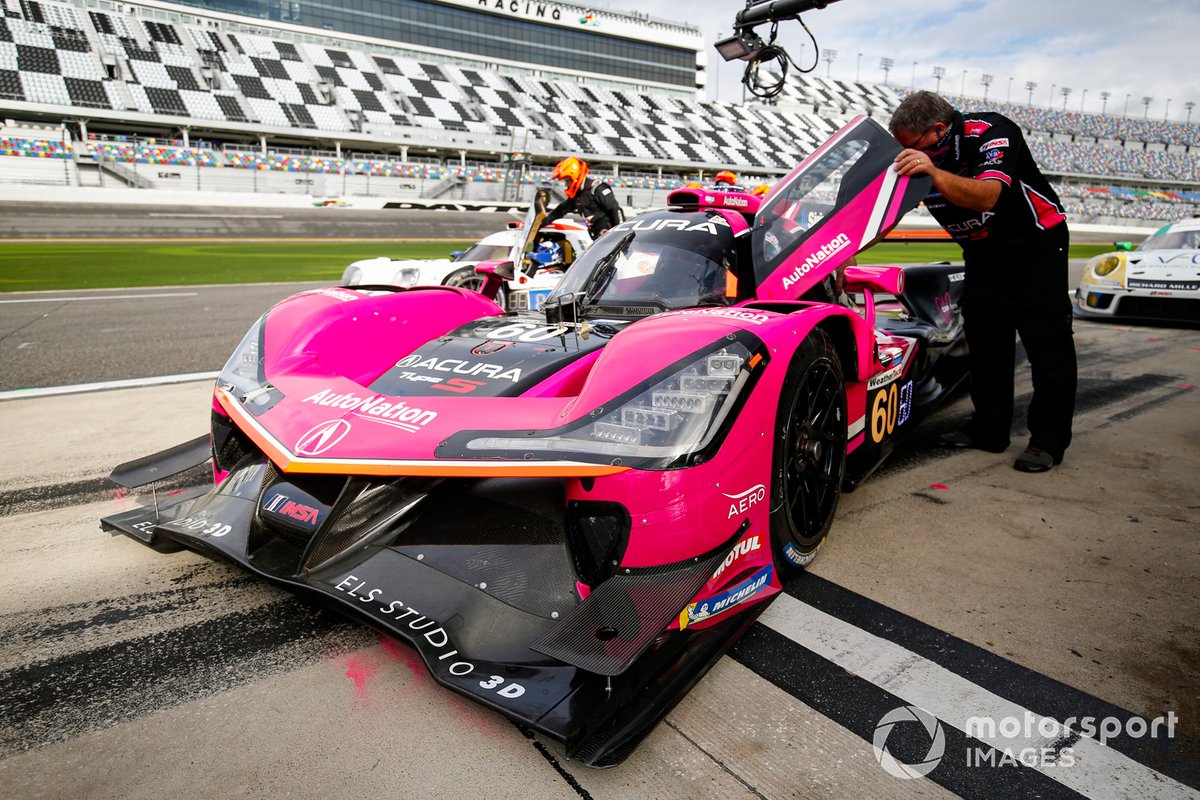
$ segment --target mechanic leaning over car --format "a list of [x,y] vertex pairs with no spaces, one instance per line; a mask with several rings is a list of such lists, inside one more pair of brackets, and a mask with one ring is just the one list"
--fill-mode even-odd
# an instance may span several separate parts
[[542,224],[547,225],[569,213],[574,212],[585,219],[591,237],[594,241],[610,228],[624,221],[623,213],[609,184],[589,175],[587,163],[573,155],[562,160],[555,166],[551,178],[563,181],[566,199],[546,215]]
[[894,159],[900,176],[929,175],[933,186],[923,203],[962,249],[965,265],[963,309],[974,416],[962,430],[941,435],[942,445],[1002,453],[1009,445],[1014,406],[1015,338],[1019,335],[1031,365],[1033,393],[1028,411],[1029,445],[1013,465],[1024,472],[1045,472],[1061,462],[1070,440],[1078,375],[1068,292],[1068,229],[1060,199],[1036,165],[1018,124],[995,112],[957,112],[946,100],[931,91],[919,91],[906,98],[893,113],[889,128],[904,150]]

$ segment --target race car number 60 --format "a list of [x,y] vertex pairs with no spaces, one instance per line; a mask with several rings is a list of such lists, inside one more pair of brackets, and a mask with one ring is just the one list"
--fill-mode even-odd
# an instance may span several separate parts
[[567,329],[560,326],[543,326],[530,322],[515,322],[490,330],[479,331],[484,336],[491,339],[511,339],[526,342],[535,342],[554,338],[563,335]]
[[871,419],[871,435],[873,443],[881,443],[886,436],[890,436],[895,430],[899,411],[898,392],[896,382],[877,392],[872,402]]

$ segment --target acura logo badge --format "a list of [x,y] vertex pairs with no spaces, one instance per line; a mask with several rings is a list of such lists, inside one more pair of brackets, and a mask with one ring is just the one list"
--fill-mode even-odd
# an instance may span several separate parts
[[350,423],[342,419],[332,419],[315,426],[302,436],[296,444],[296,453],[301,455],[312,456],[320,455],[335,446],[351,429]]

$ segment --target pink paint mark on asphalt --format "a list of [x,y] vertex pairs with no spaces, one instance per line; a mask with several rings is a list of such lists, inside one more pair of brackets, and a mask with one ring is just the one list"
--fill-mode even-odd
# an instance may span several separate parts
[[345,674],[349,678],[354,682],[355,691],[358,696],[362,697],[366,694],[368,681],[374,675],[376,668],[368,663],[351,656]]
[[1155,342],[1162,341],[1162,339],[1157,337],[1150,337],[1149,336],[1148,341]]
[[418,682],[423,683],[430,681],[431,677],[419,654],[409,647],[391,637],[380,635],[379,640],[381,648],[387,656],[396,661],[404,663],[412,672],[414,677]]
[[124,500],[129,496],[129,490],[125,487],[119,487],[114,489],[112,493],[113,500],[119,501]]
[[1195,385],[1188,383],[1184,383],[1186,384],[1182,384],[1182,388],[1187,389],[1192,389],[1196,388]]
[[934,489],[943,490],[947,490],[948,486],[944,484],[940,483],[935,483],[930,485],[930,488]]

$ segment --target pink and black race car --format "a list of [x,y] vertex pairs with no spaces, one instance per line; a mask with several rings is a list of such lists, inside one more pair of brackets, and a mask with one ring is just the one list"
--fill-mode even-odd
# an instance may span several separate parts
[[176,503],[125,511],[102,523],[161,551],[183,547],[223,559],[406,641],[420,652],[436,681],[564,743],[567,755],[595,767],[619,764],[779,593],[782,578],[812,560],[831,527],[841,491],[872,472],[923,408],[935,403],[963,377],[956,268],[948,266],[846,268],[846,287],[863,298],[859,309],[837,304],[824,288],[834,272],[926,195],[929,181],[898,177],[891,166],[899,147],[877,123],[859,117],[778,183],[766,199],[738,192],[676,191],[667,208],[618,224],[583,255],[537,312],[505,312],[490,299],[513,264],[482,264],[483,293],[447,286],[362,290],[343,287],[305,292],[275,305],[248,333],[215,383],[211,435],[115,469],[120,485],[139,486],[211,458],[216,482]]

